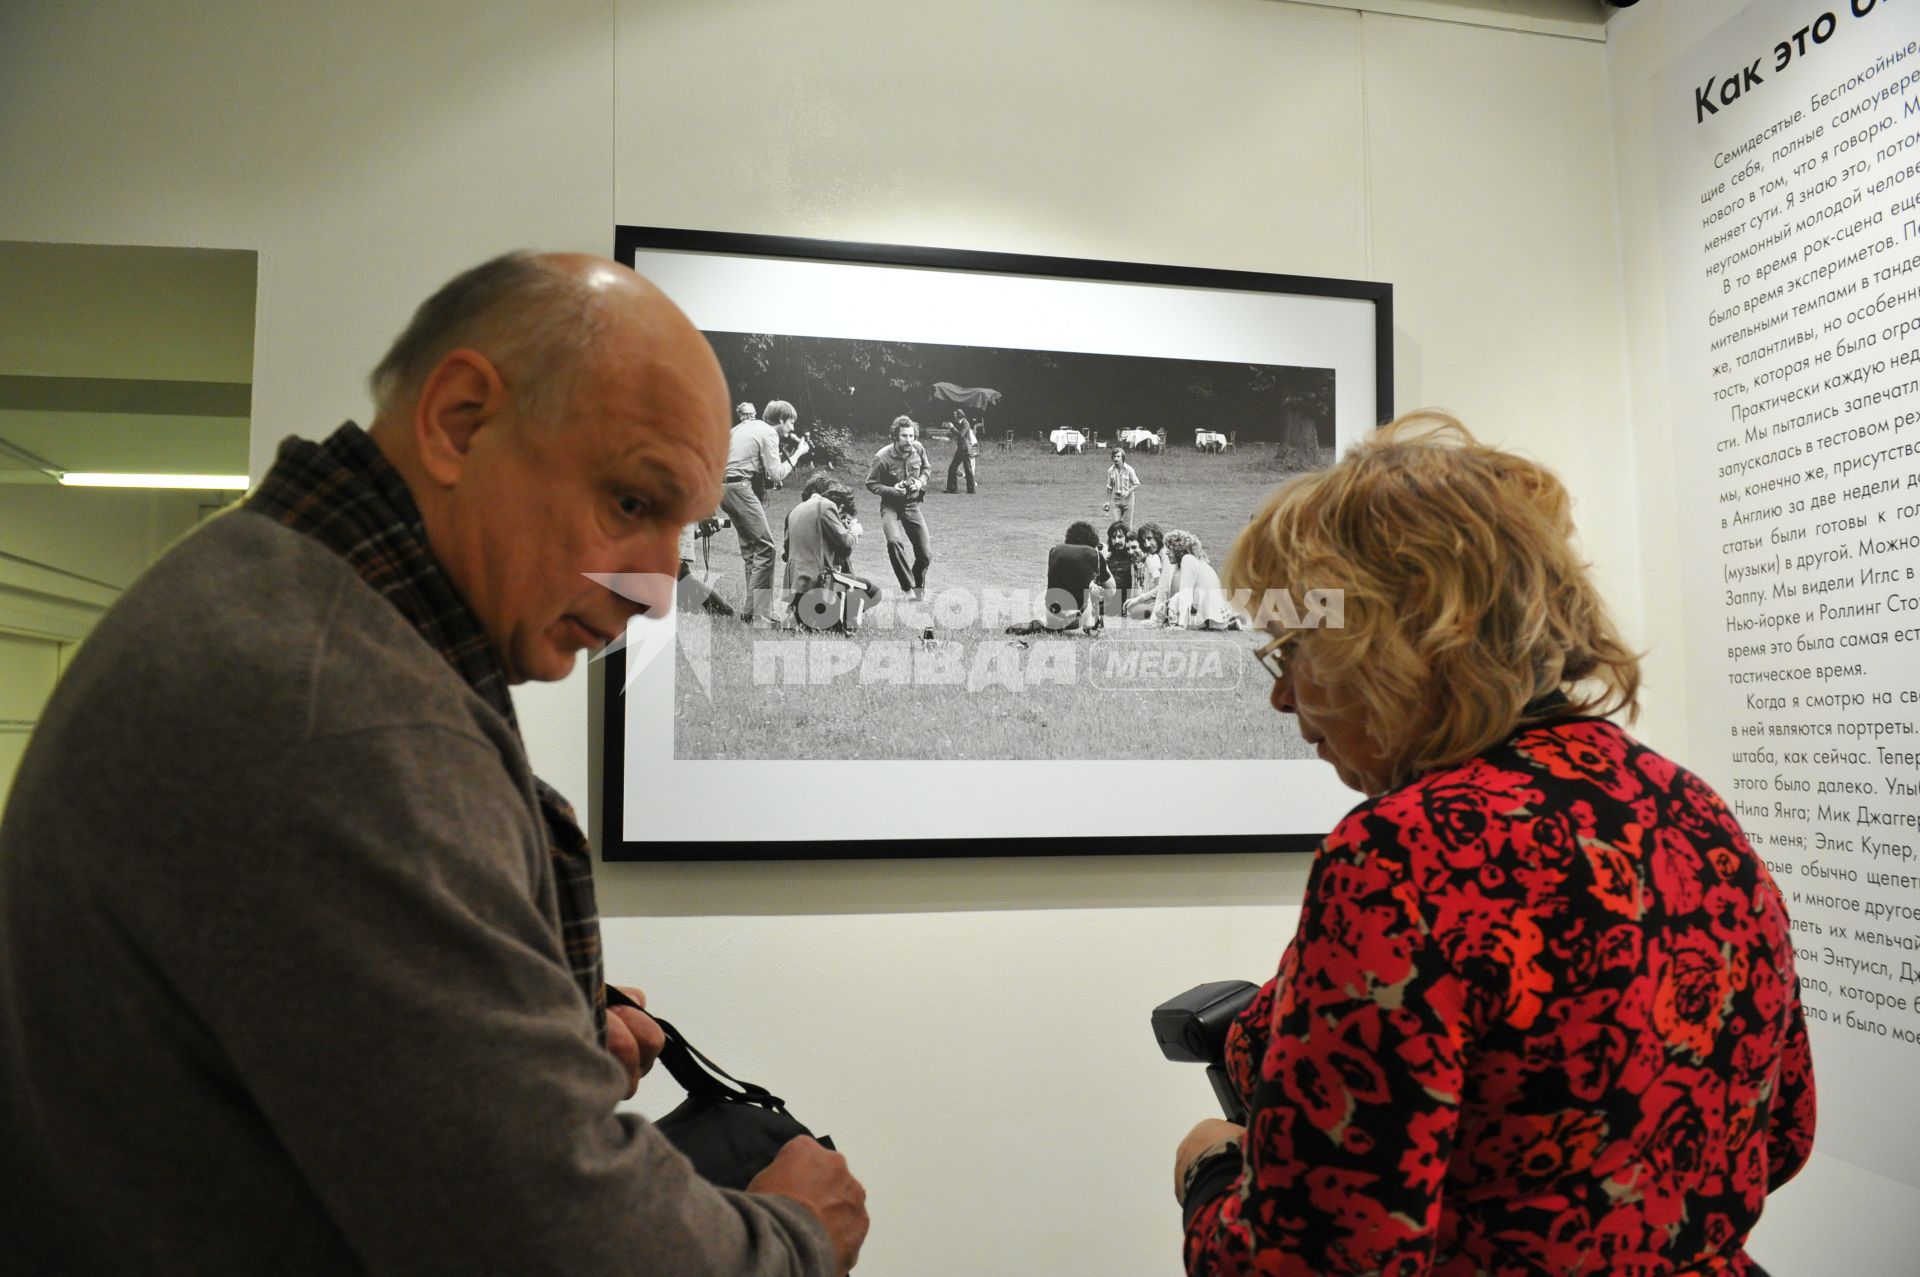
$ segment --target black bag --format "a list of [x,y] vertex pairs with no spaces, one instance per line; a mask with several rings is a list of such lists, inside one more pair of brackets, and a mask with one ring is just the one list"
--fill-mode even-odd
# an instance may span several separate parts
[[[757,1085],[733,1078],[690,1045],[672,1025],[653,1014],[667,1038],[659,1060],[687,1094],[687,1100],[654,1123],[708,1181],[722,1188],[742,1189],[775,1158],[781,1147],[795,1137],[813,1134],[787,1111],[783,1100]],[[818,1142],[832,1150],[831,1138],[819,1135]]]

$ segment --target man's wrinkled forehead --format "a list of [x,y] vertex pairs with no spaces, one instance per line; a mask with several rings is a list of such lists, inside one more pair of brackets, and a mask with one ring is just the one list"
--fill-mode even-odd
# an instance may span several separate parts
[[717,366],[703,339],[695,332],[682,338],[634,342],[610,351],[601,386],[607,453],[620,464],[638,464],[648,461],[686,474],[679,486],[690,487],[706,469],[717,475],[724,462],[730,430],[729,407]]

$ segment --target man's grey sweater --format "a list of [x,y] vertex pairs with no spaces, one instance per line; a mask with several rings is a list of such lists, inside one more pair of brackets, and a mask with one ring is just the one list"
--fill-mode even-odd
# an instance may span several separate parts
[[528,764],[515,733],[389,605],[326,547],[255,513],[220,516],[178,546],[131,588],[86,641],[41,720],[0,825],[0,1255],[23,1272],[531,1274],[815,1274],[834,1268],[826,1231],[798,1202],[713,1189],[646,1123],[615,1112],[625,1077],[603,1048],[562,952],[552,870]]

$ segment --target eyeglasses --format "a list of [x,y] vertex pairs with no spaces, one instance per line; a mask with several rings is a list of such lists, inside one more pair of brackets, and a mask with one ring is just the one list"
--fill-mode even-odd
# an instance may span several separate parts
[[1254,650],[1253,656],[1277,682],[1287,676],[1287,657],[1302,636],[1296,632],[1291,632],[1272,639]]

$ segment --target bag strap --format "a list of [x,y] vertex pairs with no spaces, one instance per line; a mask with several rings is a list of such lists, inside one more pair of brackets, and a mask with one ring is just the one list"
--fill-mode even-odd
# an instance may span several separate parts
[[665,1033],[665,1044],[658,1058],[674,1079],[690,1096],[726,1102],[744,1102],[784,1112],[784,1101],[761,1086],[735,1078],[691,1045],[673,1025],[656,1015],[651,1016]]
[[[608,1005],[625,1006],[646,1013],[663,1031],[666,1041],[658,1058],[680,1086],[692,1097],[728,1102],[745,1102],[784,1111],[784,1100],[760,1086],[735,1078],[698,1051],[673,1025],[656,1014],[647,1011],[615,985],[604,985]],[[727,1082],[732,1082],[737,1089],[727,1086]]]

